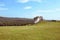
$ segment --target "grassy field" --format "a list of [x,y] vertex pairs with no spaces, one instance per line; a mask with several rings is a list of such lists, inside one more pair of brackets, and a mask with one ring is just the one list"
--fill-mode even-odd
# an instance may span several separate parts
[[30,25],[29,27],[29,25],[25,26],[1,26],[0,29],[0,40],[60,40],[60,22],[42,22],[34,25]]

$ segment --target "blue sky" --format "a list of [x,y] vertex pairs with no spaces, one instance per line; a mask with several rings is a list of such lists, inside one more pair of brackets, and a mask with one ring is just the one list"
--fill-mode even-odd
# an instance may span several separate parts
[[36,16],[43,16],[44,19],[48,19],[52,20],[53,19],[60,20],[60,0],[0,0],[0,16],[7,17],[17,17],[28,18],[32,18]]

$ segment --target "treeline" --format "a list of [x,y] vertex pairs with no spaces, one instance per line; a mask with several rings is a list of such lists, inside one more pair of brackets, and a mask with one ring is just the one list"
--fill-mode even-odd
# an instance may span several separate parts
[[34,22],[34,20],[32,19],[20,18],[12,18],[0,17],[0,26],[21,26],[31,24],[35,23]]

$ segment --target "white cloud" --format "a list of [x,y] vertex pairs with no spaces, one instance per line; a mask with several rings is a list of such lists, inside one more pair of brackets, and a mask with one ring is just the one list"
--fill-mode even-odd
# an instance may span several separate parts
[[38,10],[35,12],[56,12],[53,10]]
[[30,0],[17,0],[17,2],[22,3],[26,3]]
[[47,13],[48,12],[60,12],[60,8],[54,8],[56,9],[51,10],[53,9],[49,10],[37,10],[36,12],[40,13],[41,12]]
[[22,3],[26,3],[30,1],[31,2],[42,2],[42,0],[17,0],[17,2]]
[[60,11],[60,8],[56,8],[56,12],[59,11]]
[[26,6],[28,7],[24,7],[24,9],[31,9],[33,7],[30,6]]
[[6,8],[0,7],[0,11],[4,10],[8,10],[8,8]]
[[32,11],[32,16],[35,17],[36,16],[40,16],[38,15],[43,16],[39,13],[51,13],[60,12],[60,9],[53,9],[49,10],[37,10],[33,12]]
[[2,2],[0,2],[0,11],[7,10],[9,9],[7,8],[5,8],[5,4]]

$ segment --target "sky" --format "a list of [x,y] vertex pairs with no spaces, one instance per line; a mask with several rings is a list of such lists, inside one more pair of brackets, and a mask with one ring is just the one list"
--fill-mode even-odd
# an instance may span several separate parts
[[43,16],[44,19],[55,20],[60,20],[60,0],[0,0],[0,16],[7,17],[13,17],[26,18],[33,18],[37,16]]

